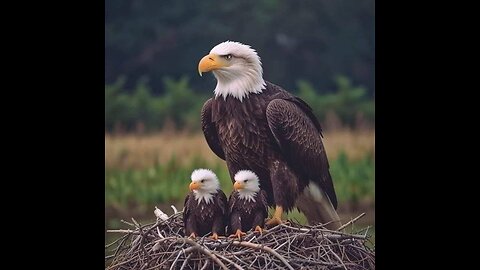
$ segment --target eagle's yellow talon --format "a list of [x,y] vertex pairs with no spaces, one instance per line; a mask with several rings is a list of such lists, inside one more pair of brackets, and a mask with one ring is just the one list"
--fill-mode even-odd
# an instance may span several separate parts
[[192,232],[189,237],[190,238],[195,239],[196,238],[196,234],[193,232]]
[[255,228],[255,232],[257,232],[261,234],[263,234],[264,228],[263,230],[260,226],[256,226]]
[[266,222],[266,226],[271,227],[273,227],[283,223],[283,222],[280,218],[274,217],[273,217]]
[[273,217],[266,222],[266,226],[271,227],[273,227],[283,223],[283,222],[281,219],[283,212],[283,207],[278,205],[277,205],[275,209],[275,213],[274,213]]
[[238,238],[239,241],[241,241],[241,237],[246,235],[247,234],[241,231],[242,230],[237,229],[236,233],[229,236],[231,238]]
[[218,240],[219,237],[217,233],[213,233],[213,235],[211,237],[212,240]]

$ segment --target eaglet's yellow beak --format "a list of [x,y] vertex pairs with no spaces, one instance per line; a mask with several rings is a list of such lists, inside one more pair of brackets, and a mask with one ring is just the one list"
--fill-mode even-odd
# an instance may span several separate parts
[[244,184],[237,182],[234,183],[234,188],[235,190],[239,190],[244,188]]
[[228,65],[224,59],[215,54],[208,54],[201,59],[198,65],[198,72],[201,77],[203,72],[208,72],[212,70],[218,69],[223,67],[228,66]]

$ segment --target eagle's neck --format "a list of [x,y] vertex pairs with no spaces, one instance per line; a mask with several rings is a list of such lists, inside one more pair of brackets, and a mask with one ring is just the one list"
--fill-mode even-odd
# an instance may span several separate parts
[[214,75],[217,80],[217,84],[214,93],[216,98],[222,96],[225,100],[229,94],[230,95],[235,98],[239,99],[241,101],[245,98],[251,93],[262,93],[262,90],[266,88],[266,84],[262,76],[262,71],[257,69],[245,67],[244,69],[236,71],[237,70],[217,70],[213,71]]
[[238,190],[238,194],[240,199],[245,200],[249,202],[256,202],[255,197],[257,193],[258,192],[247,190]]
[[214,195],[219,191],[215,190],[215,191],[211,193],[209,192],[203,192],[198,190],[194,190],[193,192],[196,200],[198,200],[197,201],[199,205],[202,201],[202,200],[207,204],[208,204],[213,201],[213,199]]

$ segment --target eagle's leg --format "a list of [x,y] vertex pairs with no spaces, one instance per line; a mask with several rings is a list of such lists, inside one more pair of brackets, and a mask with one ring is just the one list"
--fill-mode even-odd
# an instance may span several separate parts
[[280,224],[283,223],[281,219],[283,212],[283,208],[282,206],[276,205],[275,212],[272,218],[267,221],[266,224],[268,227],[272,227]]
[[246,234],[246,233],[241,231],[240,229],[237,229],[235,234],[230,235],[229,237],[232,238],[238,238],[240,242],[242,236],[245,236]]
[[190,238],[195,239],[196,237],[196,233],[194,232],[192,232],[189,237]]
[[256,226],[254,231],[256,232],[260,232],[258,233],[262,234],[264,230],[259,226],[258,225]]
[[216,240],[218,240],[219,237],[217,233],[216,232],[212,234],[214,235],[211,236],[211,239]]

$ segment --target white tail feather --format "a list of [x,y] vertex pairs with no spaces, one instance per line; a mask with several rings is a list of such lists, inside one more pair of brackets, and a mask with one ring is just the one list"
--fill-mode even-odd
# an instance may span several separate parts
[[304,192],[297,198],[296,205],[299,210],[304,213],[307,218],[309,224],[313,225],[314,224],[320,223],[324,224],[329,223],[325,227],[329,229],[336,230],[342,225],[339,217],[328,197],[318,185],[311,181],[308,186],[304,190]]

